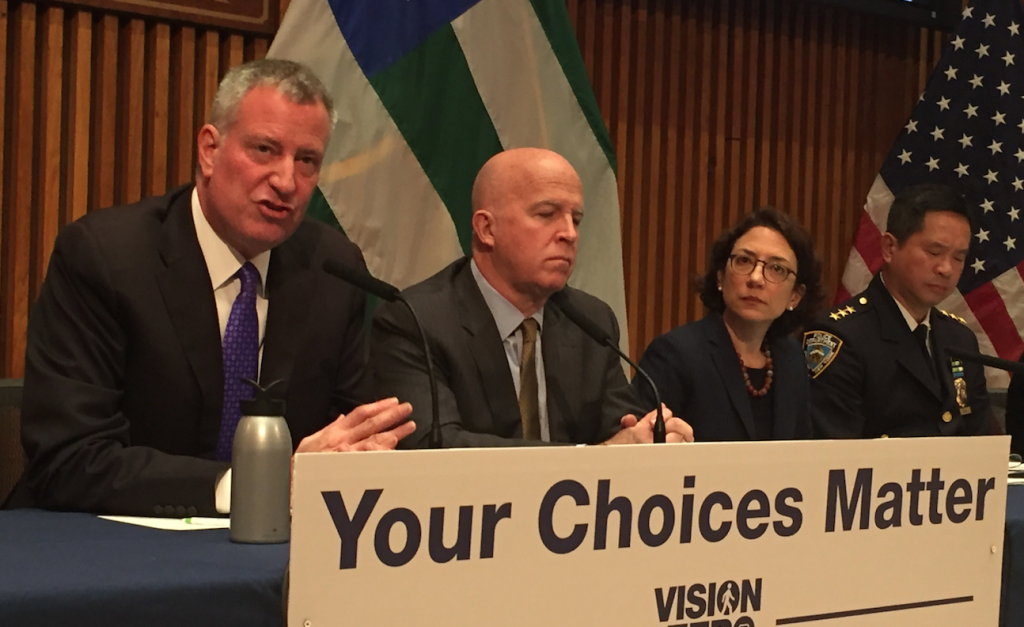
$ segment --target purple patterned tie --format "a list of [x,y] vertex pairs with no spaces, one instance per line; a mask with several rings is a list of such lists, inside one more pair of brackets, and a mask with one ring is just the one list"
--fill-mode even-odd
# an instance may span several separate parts
[[224,388],[223,409],[220,433],[216,451],[216,460],[230,461],[235,430],[241,417],[240,401],[252,397],[253,390],[249,384],[241,382],[243,378],[254,380],[258,377],[259,326],[256,308],[256,293],[260,278],[259,272],[251,262],[246,262],[237,274],[241,281],[241,290],[232,306],[223,339],[223,360]]

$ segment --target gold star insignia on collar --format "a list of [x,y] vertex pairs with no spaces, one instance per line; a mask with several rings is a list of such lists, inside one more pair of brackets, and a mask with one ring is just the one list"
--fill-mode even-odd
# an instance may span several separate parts
[[962,324],[967,325],[967,321],[963,318],[951,313],[944,310],[938,310],[943,314],[948,317],[961,323]]
[[843,318],[850,314],[855,313],[855,309],[850,306],[846,306],[845,308],[841,308],[832,313],[829,317],[837,321],[841,318]]

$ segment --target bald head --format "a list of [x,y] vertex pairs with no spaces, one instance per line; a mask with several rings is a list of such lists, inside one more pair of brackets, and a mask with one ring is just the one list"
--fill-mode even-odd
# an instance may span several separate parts
[[529,193],[550,181],[565,181],[581,187],[579,178],[571,165],[564,157],[550,150],[535,148],[516,148],[497,153],[486,162],[479,172],[474,182],[472,193],[472,208],[474,212],[484,209],[492,211],[500,210],[514,197]]
[[544,149],[520,148],[499,153],[486,162],[478,174],[472,191],[473,256],[487,281],[526,315],[531,315],[542,306],[550,294],[562,288],[574,268],[577,246],[577,228],[583,214],[582,183],[569,162],[557,153]]

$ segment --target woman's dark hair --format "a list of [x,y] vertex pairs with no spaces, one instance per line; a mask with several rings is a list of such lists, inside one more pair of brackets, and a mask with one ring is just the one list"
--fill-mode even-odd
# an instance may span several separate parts
[[795,287],[804,286],[805,292],[798,306],[792,311],[786,310],[770,327],[767,336],[769,340],[791,333],[809,323],[815,316],[824,300],[825,295],[821,283],[821,264],[815,252],[812,238],[804,228],[786,214],[770,206],[766,206],[755,210],[729,231],[720,236],[712,246],[706,273],[696,281],[701,300],[708,310],[723,313],[725,309],[723,294],[718,288],[718,272],[724,272],[736,241],[750,230],[758,226],[768,228],[781,234],[795,253],[797,261],[797,273]]

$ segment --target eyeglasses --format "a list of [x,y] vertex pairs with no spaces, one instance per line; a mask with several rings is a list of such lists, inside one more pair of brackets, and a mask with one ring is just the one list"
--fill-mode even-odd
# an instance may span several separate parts
[[777,262],[766,261],[758,259],[742,253],[737,253],[729,255],[729,266],[733,272],[739,275],[751,275],[758,264],[763,264],[763,275],[766,280],[773,283],[782,283],[787,280],[790,274],[796,276],[796,272]]

